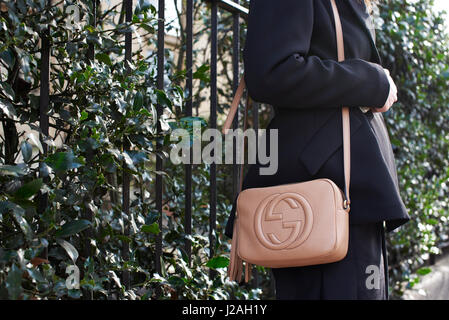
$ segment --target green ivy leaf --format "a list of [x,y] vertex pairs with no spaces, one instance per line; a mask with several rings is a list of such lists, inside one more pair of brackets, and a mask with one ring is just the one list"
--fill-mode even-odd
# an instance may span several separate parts
[[64,73],[63,75],[62,71],[59,71],[58,75],[59,85],[62,89],[64,86]]
[[136,7],[134,13],[137,14],[141,13],[148,10],[151,6],[151,2],[148,0],[139,0],[138,2],[137,0]]
[[95,57],[97,60],[102,62],[109,66],[112,66],[112,63],[110,58],[108,54],[104,53],[97,53],[95,56]]
[[12,176],[19,177],[27,174],[26,165],[1,165],[0,168],[0,175]]
[[222,256],[218,256],[209,260],[206,264],[206,266],[214,269],[223,268],[227,267],[229,264],[229,258]]
[[160,105],[168,107],[171,109],[172,105],[172,103],[170,99],[167,96],[166,92],[162,90],[156,89],[154,89],[156,93],[157,97],[157,101]]
[[157,234],[160,232],[159,226],[157,222],[155,222],[150,225],[144,225],[141,227],[141,231],[144,232],[148,233]]
[[27,268],[27,272],[30,277],[39,283],[43,283],[47,281],[46,280],[39,270],[40,269],[33,269]]
[[32,156],[32,148],[31,144],[30,144],[26,141],[22,141],[21,145],[20,146],[24,162],[29,162]]
[[185,285],[186,281],[185,279],[178,276],[172,276],[170,277],[169,277],[168,281],[173,287],[177,287],[177,288],[181,287]]
[[33,234],[32,230],[27,221],[24,217],[25,211],[23,208],[13,203],[10,203],[10,207],[12,210],[12,214],[17,223],[28,240],[32,239],[33,235]]
[[28,136],[28,137],[30,140],[31,144],[37,147],[42,154],[43,152],[44,154],[42,145],[38,137],[33,133],[29,133]]
[[51,155],[45,159],[45,161],[50,167],[56,171],[65,171],[76,168],[83,166],[79,159],[75,157],[75,155],[71,152],[58,152],[56,153]]
[[9,99],[12,101],[16,100],[15,99],[15,93],[11,86],[6,82],[0,82],[0,86],[2,87],[4,93],[7,97]]
[[8,48],[0,53],[0,58],[4,60],[7,65],[12,69],[15,63],[15,57],[13,53],[13,48],[11,45],[11,48]]
[[80,122],[85,120],[87,119],[89,114],[85,111],[84,110],[81,112],[80,121]]
[[142,107],[143,105],[143,96],[141,92],[139,90],[134,97],[133,107],[137,109]]
[[73,289],[71,289],[67,291],[69,297],[75,299],[79,299],[81,296],[81,290]]
[[158,258],[160,258],[160,262],[161,272],[162,276],[165,278],[167,277],[167,273],[165,263],[162,255]]
[[193,78],[195,79],[199,79],[205,82],[205,83],[209,83],[210,81],[209,72],[210,66],[206,64],[202,64],[193,74]]
[[422,268],[421,268],[417,270],[417,274],[421,275],[422,276],[429,274],[432,270],[430,268],[426,267]]
[[203,118],[201,117],[189,116],[187,117],[182,117],[179,121],[179,127],[190,131],[191,133],[193,130],[193,125],[194,123],[199,124],[201,129],[204,128],[206,128],[208,125],[207,121]]
[[39,191],[43,183],[43,180],[44,179],[40,178],[29,182],[25,184],[21,187],[15,192],[14,197],[18,199],[29,199]]
[[111,277],[118,287],[118,288],[122,288],[122,285],[120,279],[116,274],[115,272],[110,270],[109,273]]
[[22,285],[21,287],[22,277],[22,271],[14,264],[13,264],[10,271],[9,270],[8,275],[6,279],[6,288],[7,288],[10,299],[14,300],[18,299],[23,290]]
[[45,177],[49,176],[49,175],[52,171],[52,170],[46,163],[42,162],[40,162],[39,165],[39,172],[41,177]]
[[15,120],[17,119],[17,117],[15,109],[10,102],[6,100],[0,99],[0,110],[2,110],[8,118]]
[[79,220],[75,220],[65,223],[60,230],[59,230],[55,233],[55,237],[57,237],[61,238],[70,236],[78,233],[88,228],[91,224],[91,222],[87,220],[81,219]]
[[131,243],[132,239],[131,241],[131,238],[124,235],[115,235],[115,238],[119,239],[121,241],[128,242],[126,243]]

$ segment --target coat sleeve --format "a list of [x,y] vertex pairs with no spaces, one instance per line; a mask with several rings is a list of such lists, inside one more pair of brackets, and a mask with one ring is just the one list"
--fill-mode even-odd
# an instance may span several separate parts
[[[379,108],[383,107],[388,97],[390,85],[387,77],[381,65],[358,58],[348,58],[341,62],[333,59],[323,59],[314,55],[308,55],[311,41],[314,19],[314,0],[251,0],[248,22],[247,36],[243,54],[245,74],[245,82],[250,96],[256,101],[270,104],[277,107],[286,108],[335,107],[345,106],[350,107],[366,106]],[[335,58],[338,51],[335,46]]]

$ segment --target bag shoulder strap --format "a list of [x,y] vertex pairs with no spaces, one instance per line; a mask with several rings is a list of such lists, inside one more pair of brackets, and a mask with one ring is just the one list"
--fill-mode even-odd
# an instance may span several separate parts
[[[345,190],[345,206],[349,211],[350,201],[349,193],[350,177],[350,126],[349,107],[342,107],[343,140],[344,162]],[[222,133],[226,134],[230,128],[236,113],[238,109],[239,103],[243,95],[244,90],[246,86],[244,77],[244,73],[241,78],[237,89],[232,101],[230,109],[222,129]],[[337,48],[338,60],[339,62],[344,60],[344,47],[342,27],[338,10],[336,5],[335,0],[330,0],[333,12],[336,32]],[[245,115],[246,115],[250,99],[248,94],[247,102],[245,109]],[[243,176],[240,175],[241,182],[240,183],[240,192],[241,190]],[[245,126],[246,124],[246,116],[245,118]]]
[[[349,213],[350,207],[349,189],[350,177],[350,126],[349,107],[342,107],[343,146],[345,189],[345,194],[344,207]],[[242,266],[243,260],[237,255],[238,235],[238,225],[234,219],[233,234],[231,248],[230,264],[228,267],[228,275],[231,280],[236,280],[240,281],[243,269]],[[222,129],[223,134],[226,134],[230,128],[238,108],[239,102],[242,98],[245,87],[244,74],[240,81],[232,102],[230,110]],[[342,29],[338,11],[335,0],[330,0],[332,6],[335,23],[338,57],[338,61],[344,61],[344,46]],[[245,264],[245,282],[248,282],[251,276],[251,271],[252,265],[246,261]],[[244,131],[246,128],[246,121],[248,109],[251,100],[248,93],[247,95],[244,119]],[[242,188],[243,174],[243,165],[242,163],[240,174],[240,192]],[[244,149],[245,147],[245,138],[244,140]],[[236,219],[239,219],[236,214]]]
[[[349,107],[342,107],[343,138],[343,147],[344,165],[345,187],[345,197],[346,199],[344,205],[345,209],[349,210],[350,202],[349,194],[350,176],[350,124]],[[330,0],[332,6],[335,24],[336,32],[337,46],[338,62],[345,60],[344,48],[343,33],[339,14],[335,0]]]

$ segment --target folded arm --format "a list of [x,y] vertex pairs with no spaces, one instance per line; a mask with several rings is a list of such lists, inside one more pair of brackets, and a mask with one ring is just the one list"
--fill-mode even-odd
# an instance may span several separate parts
[[340,62],[333,59],[322,59],[318,56],[308,55],[313,28],[314,8],[313,0],[251,0],[250,7],[247,36],[244,51],[245,81],[250,95],[254,100],[283,108],[337,107],[346,106],[351,107],[366,106],[378,108],[383,107],[388,96],[389,88],[389,81],[381,65],[357,58],[350,58]]

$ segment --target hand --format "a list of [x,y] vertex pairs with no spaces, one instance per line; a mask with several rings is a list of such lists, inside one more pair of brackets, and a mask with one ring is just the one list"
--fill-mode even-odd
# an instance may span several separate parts
[[385,104],[382,108],[371,108],[372,113],[377,112],[384,112],[388,111],[393,104],[398,100],[397,97],[397,88],[393,80],[390,75],[389,70],[384,68],[384,70],[388,78],[390,86],[389,94],[387,100]]

